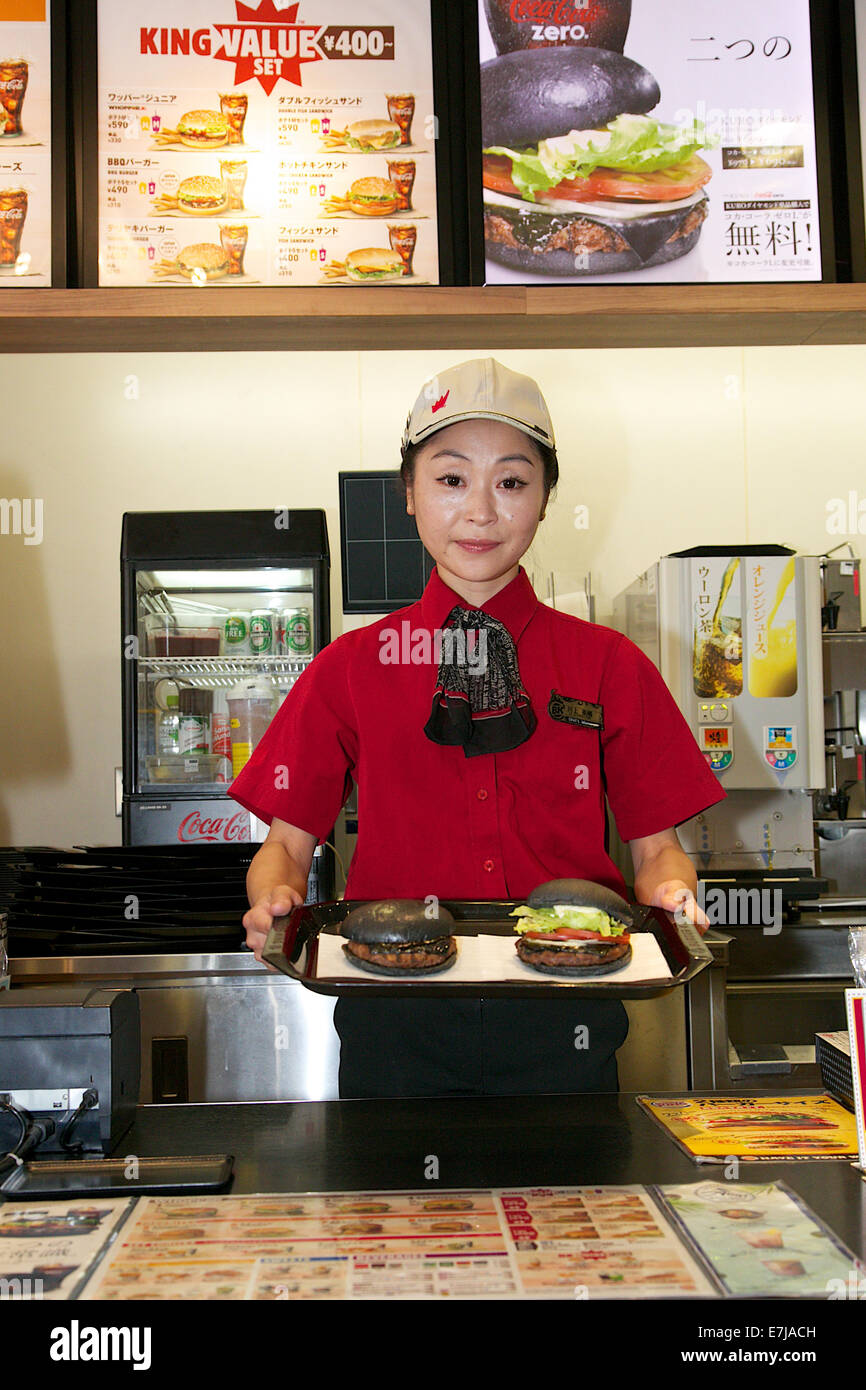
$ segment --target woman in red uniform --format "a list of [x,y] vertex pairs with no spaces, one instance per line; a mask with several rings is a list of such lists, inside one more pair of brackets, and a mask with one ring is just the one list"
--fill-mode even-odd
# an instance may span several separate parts
[[[259,957],[271,920],[303,902],[314,848],[327,837],[354,781],[358,787],[358,840],[345,891],[345,898],[525,899],[534,886],[559,877],[587,878],[624,893],[625,882],[609,856],[605,798],[633,857],[636,898],[707,924],[694,899],[697,877],[674,828],[724,797],[657,670],[636,646],[618,632],[557,612],[539,602],[519,561],[531,543],[559,474],[548,407],[535,382],[487,359],[462,363],[426,384],[406,424],[401,472],[409,511],[436,566],[419,602],[332,641],[298,679],[230,794],[271,826],[248,874],[247,942]],[[615,1051],[626,1038],[627,1018],[622,1003],[588,1000],[563,990],[563,999],[339,999],[334,1016],[341,1039],[340,1097],[549,1093],[617,1089]],[[434,634],[452,626],[486,633],[486,676],[456,665],[459,643],[442,644],[437,662]],[[559,695],[596,707],[582,724],[564,720]]]

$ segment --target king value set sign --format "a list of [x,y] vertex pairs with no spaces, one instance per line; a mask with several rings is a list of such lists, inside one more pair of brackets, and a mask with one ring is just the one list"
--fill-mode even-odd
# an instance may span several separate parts
[[234,0],[147,0],[140,7],[101,3],[98,12],[99,284],[104,285],[221,285],[436,284],[439,276],[431,17],[429,0],[397,4],[374,0],[306,0],[303,4],[266,0],[249,4]]
[[603,282],[615,283],[816,281],[822,278],[819,189],[809,0],[664,0],[479,0],[479,36],[486,283]]

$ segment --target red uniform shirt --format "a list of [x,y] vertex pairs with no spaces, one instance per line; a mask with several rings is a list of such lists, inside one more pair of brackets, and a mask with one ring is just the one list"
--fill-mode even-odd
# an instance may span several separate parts
[[[607,854],[606,794],[622,840],[644,837],[689,819],[725,796],[656,668],[631,641],[615,631],[553,610],[539,601],[523,569],[482,608],[505,625],[516,642],[520,674],[539,724],[523,745],[503,753],[466,757],[461,747],[436,745],[424,734],[438,672],[432,638],[455,604],[471,607],[433,571],[420,601],[338,638],[317,655],[289,692],[265,736],[229,793],[266,823],[277,817],[325,840],[355,781],[358,786],[358,840],[344,896],[351,898],[521,899],[540,883],[560,877],[581,877],[624,891],[623,877]],[[603,706],[603,731],[558,721],[547,711],[552,692]],[[397,645],[401,661],[383,660]]]

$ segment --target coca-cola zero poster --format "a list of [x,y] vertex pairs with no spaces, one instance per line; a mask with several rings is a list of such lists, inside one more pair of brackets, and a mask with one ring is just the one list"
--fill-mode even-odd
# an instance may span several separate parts
[[817,281],[822,278],[809,0],[664,0],[478,0],[486,283],[613,283]]

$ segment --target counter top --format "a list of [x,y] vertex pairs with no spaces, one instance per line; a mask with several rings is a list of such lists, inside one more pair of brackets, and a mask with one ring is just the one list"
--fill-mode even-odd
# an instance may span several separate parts
[[[233,1153],[236,1162],[232,1193],[422,1189],[691,1182],[703,1179],[725,1180],[723,1165],[693,1163],[636,1103],[635,1095],[621,1093],[529,1097],[139,1106],[133,1125],[117,1146],[116,1156]],[[785,1181],[861,1259],[866,1258],[866,1183],[848,1160],[800,1160],[740,1163],[738,1177],[743,1182]],[[429,1182],[424,1176],[432,1155],[438,1160],[439,1182]],[[736,1091],[736,1097],[772,1094],[772,1090]]]

